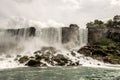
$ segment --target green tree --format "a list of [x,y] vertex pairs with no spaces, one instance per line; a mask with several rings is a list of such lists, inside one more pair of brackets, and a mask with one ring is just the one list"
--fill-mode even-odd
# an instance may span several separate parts
[[114,25],[112,20],[111,19],[107,21],[106,26],[108,27],[112,27]]
[[104,22],[100,20],[94,20],[94,22],[90,22],[86,24],[87,26],[87,28],[92,28],[101,27],[105,27]]
[[92,27],[94,27],[94,23],[92,22],[90,22],[86,24],[87,28]]
[[94,24],[98,24],[99,25],[104,24],[104,22],[100,20],[94,20]]

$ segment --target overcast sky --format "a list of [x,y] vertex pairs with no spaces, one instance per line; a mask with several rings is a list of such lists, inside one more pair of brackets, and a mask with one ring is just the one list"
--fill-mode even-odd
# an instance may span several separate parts
[[36,20],[44,22],[54,21],[55,22],[62,23],[66,25],[70,24],[71,23],[75,23],[82,27],[84,27],[86,23],[95,19],[107,20],[111,18],[115,15],[120,14],[120,0],[0,0],[0,20],[6,19],[12,17],[12,16],[16,16],[28,19],[29,20]]

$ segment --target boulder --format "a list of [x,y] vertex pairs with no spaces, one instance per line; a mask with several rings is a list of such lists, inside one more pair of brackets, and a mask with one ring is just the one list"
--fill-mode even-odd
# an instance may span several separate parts
[[72,56],[76,56],[76,54],[73,50],[71,53]]
[[20,63],[24,63],[28,61],[29,59],[29,57],[28,56],[24,56],[22,57],[18,60]]
[[43,57],[39,55],[36,54],[35,56],[35,60],[41,60]]
[[39,51],[35,51],[34,54],[37,55],[35,54],[40,54],[41,52],[41,50],[37,50]]
[[57,65],[62,66],[66,65],[68,63],[68,59],[63,56],[62,54],[58,54],[58,55],[53,57],[53,60],[57,62]]
[[103,57],[107,56],[107,53],[103,52],[105,51],[103,50],[98,49],[94,51],[93,50],[92,55],[95,55]]
[[81,54],[84,54],[86,56],[91,56],[92,54],[92,52],[90,48],[88,47],[84,47],[80,49],[77,51],[77,52]]
[[39,67],[41,64],[41,62],[37,60],[29,60],[27,64],[25,65],[32,67]]
[[52,47],[42,47],[40,51],[42,52],[40,53],[44,53],[49,52],[51,54],[53,54],[57,52],[56,48]]

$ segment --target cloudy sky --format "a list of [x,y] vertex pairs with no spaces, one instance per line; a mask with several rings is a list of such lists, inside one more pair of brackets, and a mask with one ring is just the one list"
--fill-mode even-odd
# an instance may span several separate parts
[[71,23],[75,23],[84,28],[86,23],[95,19],[107,20],[111,18],[115,15],[120,14],[120,0],[0,0],[0,20],[2,20],[13,17],[14,16],[25,18],[29,20],[35,20],[45,22],[53,21],[54,22],[62,23],[66,25],[70,24]]

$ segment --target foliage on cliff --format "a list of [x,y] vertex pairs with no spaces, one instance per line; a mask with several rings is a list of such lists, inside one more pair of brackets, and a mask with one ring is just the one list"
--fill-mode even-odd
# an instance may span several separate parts
[[114,42],[113,40],[109,39],[102,39],[97,42],[93,44],[95,45],[84,46],[86,47],[81,48],[78,52],[85,55],[85,56],[89,56],[93,58],[107,63],[116,64],[120,64],[120,42]]
[[87,27],[90,28],[101,27],[105,27],[105,25],[103,21],[99,20],[94,20],[94,22],[91,22],[87,23]]
[[97,19],[92,22],[90,22],[86,24],[87,26],[87,28],[92,28],[101,27],[99,28],[108,27],[120,27],[120,15],[117,15],[112,18],[114,19],[111,19],[106,22],[100,21],[102,20],[97,20]]

